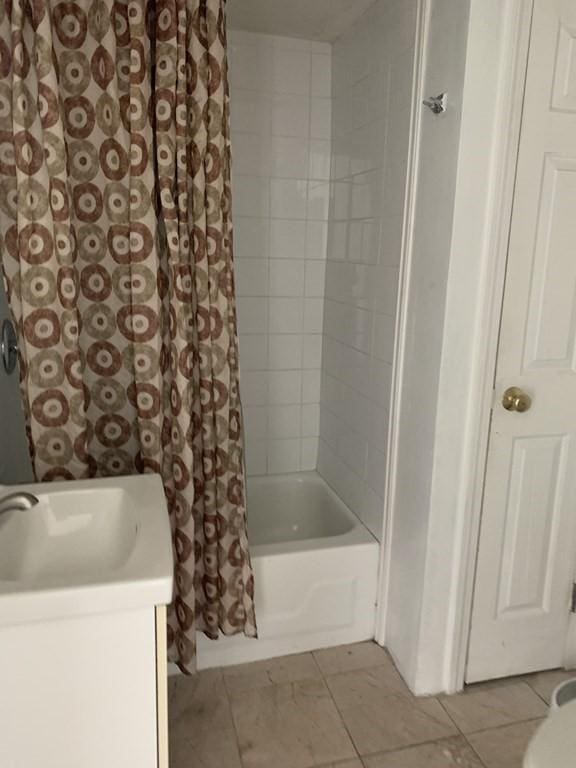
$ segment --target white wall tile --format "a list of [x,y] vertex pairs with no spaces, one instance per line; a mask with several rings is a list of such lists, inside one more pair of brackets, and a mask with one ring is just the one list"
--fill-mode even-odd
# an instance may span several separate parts
[[234,65],[230,67],[230,90],[243,89],[252,89],[260,91],[267,91],[271,85],[272,53],[270,47],[265,39],[258,40],[239,39],[230,42],[229,56]]
[[234,92],[234,100],[231,106],[231,129],[233,133],[240,132],[258,134],[265,134],[270,133],[272,117],[272,101],[269,93],[256,90],[237,88]]
[[[237,259],[252,258],[268,258],[268,254],[270,246],[270,220],[267,218],[248,218],[238,215],[234,215],[234,254]],[[237,209],[234,205],[234,213]]]
[[331,129],[331,45],[303,40],[232,31],[229,41],[231,84],[233,205],[236,284],[240,341],[241,393],[245,408],[247,468],[249,475],[315,469],[318,453],[320,370],[322,346],[324,274],[328,245],[328,221],[332,156]]
[[309,157],[308,178],[315,180],[330,180],[331,156],[331,142],[328,140],[316,139],[312,139],[309,144]]
[[271,104],[271,130],[273,136],[300,137],[308,139],[309,135],[310,107],[310,98],[306,95],[302,96],[293,94],[279,93],[272,95]]
[[269,272],[269,284],[268,295],[271,297],[300,297],[304,294],[305,278],[305,265],[315,263],[313,262],[307,262],[302,259],[279,259],[270,261]]
[[321,373],[320,368],[316,370],[306,370],[302,371],[302,403],[320,403],[321,379]]
[[308,298],[304,299],[303,326],[304,333],[309,334],[321,334],[323,329],[324,302],[322,298]]
[[302,332],[304,327],[304,300],[299,296],[294,298],[276,297],[269,298],[269,308],[268,329],[270,334],[281,334],[288,333],[293,334]]
[[240,296],[237,300],[238,330],[240,334],[259,334],[267,332],[268,312],[268,299],[263,297],[257,298]]
[[321,334],[309,334],[304,336],[302,365],[304,369],[320,368],[321,364],[322,348],[322,338]]
[[270,183],[270,211],[272,218],[287,219],[306,219],[307,192],[307,181],[302,179],[300,180],[273,178]]
[[318,457],[318,449],[319,441],[318,437],[306,437],[301,440],[300,455],[300,471],[310,471],[316,469]]
[[301,441],[298,439],[285,439],[281,440],[272,440],[268,441],[268,474],[280,474],[300,471],[300,447]]
[[268,444],[268,440],[253,440],[247,432],[245,441],[246,449],[246,470],[248,475],[263,475],[267,474]]
[[301,437],[311,437],[319,435],[320,419],[320,406],[318,402],[313,404],[306,404],[301,406]]
[[269,368],[271,371],[284,370],[291,370],[302,369],[303,365],[303,338],[301,334],[281,334],[269,336],[269,351],[268,355],[269,363]]
[[243,260],[241,268],[236,271],[236,290],[237,296],[244,297],[268,296],[268,283],[269,279],[268,260],[256,258],[256,259],[247,258]]
[[268,217],[270,214],[270,195],[269,180],[266,178],[236,175],[233,178],[233,187],[234,211],[237,216]]
[[274,177],[291,178],[297,179],[307,177],[309,168],[309,147],[307,139],[282,136],[276,136],[271,139],[269,170],[270,175]]
[[309,372],[304,372],[300,370],[285,370],[281,371],[270,371],[268,374],[268,401],[270,405],[282,405],[297,404],[303,401],[302,393],[303,383],[303,377]]
[[385,492],[386,462],[386,454],[373,447],[369,452],[367,466],[367,481],[372,490],[383,500]]
[[324,292],[325,278],[326,262],[318,260],[307,260],[305,263],[305,297],[324,297]]
[[[414,9],[417,3],[375,1],[365,15],[334,44],[332,54],[331,188],[324,300],[322,370],[320,388],[320,428],[317,469],[377,536],[381,537],[394,331],[406,177],[415,27]],[[311,114],[311,137],[321,132],[324,124],[317,101],[313,96]],[[308,216],[315,219],[322,209],[309,188]],[[318,93],[319,74],[313,62],[313,94]],[[304,360],[310,359],[311,351],[304,345]],[[303,378],[303,391],[313,383]],[[314,154],[312,143],[309,163],[313,164]]]
[[244,414],[244,421],[246,430],[254,440],[265,439],[268,435],[268,426],[267,422],[268,412],[268,408],[264,406],[245,406],[243,410]]
[[330,56],[332,51],[332,47],[331,43],[325,42],[315,41],[311,41],[311,50],[313,54],[321,54]]
[[279,93],[306,95],[310,93],[311,81],[311,55],[303,51],[276,49],[273,53],[272,76],[272,89]]
[[270,257],[284,259],[302,259],[306,251],[306,243],[307,229],[306,222],[299,220],[292,220],[272,219],[270,222]]
[[[271,136],[257,133],[246,133],[238,131],[233,134],[235,154],[232,162],[235,174],[233,181],[242,175],[266,177],[270,175],[271,151]],[[238,186],[233,189],[238,195]]]
[[[269,439],[281,439],[299,437],[301,436],[302,407],[299,403],[289,405],[276,405],[268,410],[268,417],[267,422]],[[307,408],[314,406],[304,406]]]
[[375,493],[368,487],[365,492],[362,506],[360,510],[360,517],[365,526],[369,529],[373,536],[379,540],[381,539],[383,532],[384,502],[382,498]]
[[310,108],[310,137],[318,139],[329,139],[331,135],[331,98],[312,98]]
[[259,371],[257,372],[246,371],[241,374],[240,382],[243,404],[244,407],[253,406],[263,406],[267,405],[268,395],[268,389],[267,374]]
[[326,259],[328,243],[328,226],[327,222],[319,221],[308,221],[306,224],[306,259]]
[[319,220],[326,221],[328,217],[330,197],[330,184],[326,182],[309,181],[308,186],[307,211],[307,218],[310,220]]
[[327,55],[313,54],[311,62],[311,95],[315,97],[331,98],[331,58]]
[[391,363],[393,362],[394,343],[395,321],[393,316],[376,313],[374,317],[374,328],[373,355],[379,359]]
[[261,334],[248,335],[242,334],[239,335],[239,341],[240,355],[243,371],[266,371],[268,363],[268,335],[261,332]]

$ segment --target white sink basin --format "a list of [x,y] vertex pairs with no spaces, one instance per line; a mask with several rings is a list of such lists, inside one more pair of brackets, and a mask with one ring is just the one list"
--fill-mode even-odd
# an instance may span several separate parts
[[0,487],[0,496],[19,491],[26,491],[37,496],[41,502],[28,510],[15,510],[0,515],[0,626],[94,612],[106,612],[169,603],[172,595],[173,566],[170,525],[161,479],[154,475],[5,487]]

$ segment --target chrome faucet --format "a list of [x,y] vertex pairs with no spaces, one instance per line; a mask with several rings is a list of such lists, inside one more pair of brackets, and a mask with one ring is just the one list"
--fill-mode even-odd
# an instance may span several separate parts
[[35,495],[25,492],[15,492],[0,498],[0,515],[7,512],[19,510],[25,510],[30,509],[39,503],[39,499]]

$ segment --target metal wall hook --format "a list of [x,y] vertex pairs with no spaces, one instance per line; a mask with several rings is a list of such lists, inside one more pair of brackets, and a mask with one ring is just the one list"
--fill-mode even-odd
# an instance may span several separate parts
[[423,100],[423,104],[429,108],[435,115],[440,114],[446,111],[447,105],[447,93],[442,93],[437,96],[428,98]]

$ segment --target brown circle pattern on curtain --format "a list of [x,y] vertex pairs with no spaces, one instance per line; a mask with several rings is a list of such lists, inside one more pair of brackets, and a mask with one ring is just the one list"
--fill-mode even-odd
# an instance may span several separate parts
[[156,472],[163,478],[171,516],[175,558],[175,596],[168,628],[170,656],[186,671],[194,670],[196,629],[215,639],[220,633],[256,636],[253,575],[248,551],[232,249],[229,117],[224,0],[14,0],[0,4],[0,246],[7,292],[20,335],[22,387],[35,472],[39,481]]

